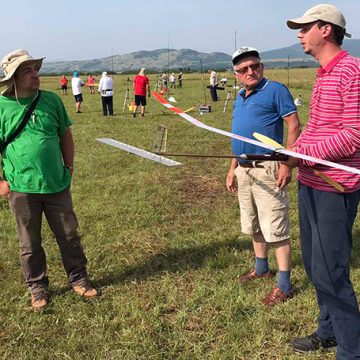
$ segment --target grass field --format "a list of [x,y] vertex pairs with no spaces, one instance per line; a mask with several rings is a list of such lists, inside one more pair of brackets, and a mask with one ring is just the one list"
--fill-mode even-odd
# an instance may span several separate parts
[[[289,187],[291,210],[293,261],[292,282],[300,291],[291,301],[270,309],[264,308],[259,302],[275,284],[271,281],[240,285],[236,278],[254,265],[250,239],[240,233],[237,197],[226,192],[225,181],[230,160],[181,158],[182,167],[169,168],[94,141],[98,137],[110,137],[131,145],[151,150],[157,125],[162,124],[168,128],[168,151],[205,154],[230,154],[230,139],[195,127],[168,111],[153,99],[149,99],[146,117],[133,119],[129,112],[122,112],[126,86],[126,76],[115,76],[115,117],[102,117],[100,96],[84,93],[83,114],[76,114],[72,95],[62,97],[56,77],[42,77],[42,88],[55,91],[61,96],[74,123],[72,129],[76,146],[76,155],[72,192],[83,242],[89,262],[88,269],[94,284],[102,289],[103,295],[99,300],[88,303],[81,300],[69,289],[57,247],[48,226],[44,223],[43,242],[47,255],[52,299],[46,312],[35,313],[31,310],[28,292],[23,282],[18,257],[18,243],[14,221],[6,201],[0,200],[1,219],[0,224],[0,287],[0,358],[9,360],[116,359],[300,359],[287,345],[294,336],[310,334],[316,327],[317,308],[313,290],[306,277],[301,261],[295,180]],[[204,93],[200,74],[186,74],[182,89],[175,89],[172,93],[181,109],[204,103]],[[316,69],[290,70],[290,89],[294,96],[301,93],[305,103],[299,110],[302,125],[306,122],[311,89]],[[231,130],[231,101],[225,115],[223,110],[226,94],[219,91],[221,101],[212,105],[213,113],[200,117],[198,112],[191,113],[205,123],[226,130]],[[354,260],[352,264],[352,277],[356,291],[360,292],[359,245],[360,233],[357,219],[354,231]],[[271,79],[287,83],[287,70],[269,70],[264,74]],[[307,355],[306,359],[335,359],[334,352],[318,353]],[[270,252],[271,267],[275,269],[274,253]],[[155,76],[150,74],[151,88],[155,83]],[[208,103],[210,97],[207,89],[206,94]]]

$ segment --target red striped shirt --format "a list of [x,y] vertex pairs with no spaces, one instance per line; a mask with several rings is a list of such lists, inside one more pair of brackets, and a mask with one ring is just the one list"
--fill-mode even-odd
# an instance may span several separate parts
[[[352,57],[346,51],[342,51],[324,68],[318,68],[317,77],[313,88],[310,105],[310,117],[305,129],[294,145],[298,147],[298,152],[304,154],[331,161],[360,169],[360,59]],[[337,192],[337,190],[314,174],[313,170],[315,169],[327,175],[344,186],[346,192],[352,192],[360,189],[360,176],[352,173],[307,161],[300,160],[298,178],[301,183],[319,190]]]

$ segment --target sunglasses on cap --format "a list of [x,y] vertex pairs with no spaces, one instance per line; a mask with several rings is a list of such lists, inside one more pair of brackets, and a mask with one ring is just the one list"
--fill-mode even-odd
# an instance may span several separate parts
[[249,70],[250,68],[253,71],[259,70],[260,66],[261,68],[261,63],[255,63],[238,69],[234,69],[234,73],[236,74],[240,74],[242,75],[246,74]]

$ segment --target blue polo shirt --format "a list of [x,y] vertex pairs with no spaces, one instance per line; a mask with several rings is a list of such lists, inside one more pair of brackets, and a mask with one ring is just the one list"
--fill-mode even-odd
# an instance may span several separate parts
[[[240,90],[234,103],[232,119],[232,132],[239,135],[253,139],[253,133],[256,132],[265,135],[283,145],[283,137],[284,129],[283,118],[297,111],[293,98],[286,86],[280,83],[268,80],[264,77],[260,82],[257,87],[249,96],[245,97],[245,89]],[[232,151],[234,155],[247,154],[260,154],[271,153],[271,151],[236,139],[232,139]],[[237,160],[241,162],[247,162],[242,159]]]

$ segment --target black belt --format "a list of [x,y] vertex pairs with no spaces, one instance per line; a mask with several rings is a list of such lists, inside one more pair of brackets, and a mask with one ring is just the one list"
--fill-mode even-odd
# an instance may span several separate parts
[[263,161],[254,161],[252,162],[240,162],[237,164],[241,167],[246,168],[264,168],[264,165],[259,164],[265,162]]

